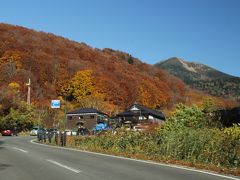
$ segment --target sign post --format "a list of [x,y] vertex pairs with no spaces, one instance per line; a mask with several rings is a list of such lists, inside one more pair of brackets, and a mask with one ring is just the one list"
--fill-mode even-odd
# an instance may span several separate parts
[[[54,109],[59,109],[61,104],[60,101],[61,100],[51,100],[51,108]],[[56,115],[54,112],[54,124],[53,124],[55,127],[55,119]]]
[[60,100],[52,100],[51,103],[51,108],[55,109],[60,108],[61,102],[60,104]]

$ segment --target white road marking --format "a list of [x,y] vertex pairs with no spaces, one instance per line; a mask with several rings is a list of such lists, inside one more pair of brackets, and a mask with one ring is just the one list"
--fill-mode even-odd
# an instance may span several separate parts
[[94,152],[83,150],[76,149],[63,147],[58,146],[54,146],[43,144],[41,144],[33,141],[35,140],[33,138],[30,142],[34,144],[35,144],[48,147],[63,149],[67,150],[80,152],[97,155],[109,157],[121,159],[133,161],[150,164],[154,165],[163,166],[167,167],[180,169],[188,171],[198,172],[199,173],[206,174],[210,175],[224,178],[234,180],[240,180],[240,178],[232,176],[230,176],[219,174],[212,172],[208,171],[200,170],[195,169],[182,166],[178,165],[175,165],[160,163],[152,161],[134,159],[125,157],[117,156],[113,155],[105,154]]
[[47,159],[46,161],[50,162],[51,163],[59,166],[69,170],[76,173],[81,173],[82,171],[76,169],[62,164],[58,162],[53,160]]
[[11,148],[19,151],[20,151],[24,153],[28,153],[28,151],[15,147],[13,147]]

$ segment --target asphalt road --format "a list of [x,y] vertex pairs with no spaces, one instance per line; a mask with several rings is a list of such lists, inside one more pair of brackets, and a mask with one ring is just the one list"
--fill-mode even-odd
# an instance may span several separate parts
[[69,150],[58,148],[49,147],[31,143],[30,141],[33,137],[0,137],[0,180],[223,180],[232,179],[236,180],[240,177],[229,177],[221,176],[194,171],[191,171],[183,168],[170,167],[162,165],[151,163],[107,156],[91,153]]

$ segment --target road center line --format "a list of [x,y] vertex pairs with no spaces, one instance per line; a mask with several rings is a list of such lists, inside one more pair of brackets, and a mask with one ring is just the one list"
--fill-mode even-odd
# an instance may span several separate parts
[[56,161],[48,159],[45,160],[51,163],[59,166],[69,170],[76,173],[80,173],[83,171],[78,170],[68,166],[62,164]]
[[15,147],[11,147],[14,149],[20,151],[24,153],[28,153],[28,151]]

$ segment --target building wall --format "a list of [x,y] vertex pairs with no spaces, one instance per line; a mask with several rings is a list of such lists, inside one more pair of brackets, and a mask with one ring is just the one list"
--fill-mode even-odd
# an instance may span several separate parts
[[81,115],[67,115],[67,128],[72,130],[77,129],[77,123],[79,122],[83,122],[84,124],[83,126],[89,129],[89,130],[94,129],[92,128],[96,125],[97,121],[97,115],[95,114],[87,115],[83,115],[79,114]]
[[161,119],[155,118],[152,116],[150,114],[148,118],[150,123],[159,124],[163,123],[164,121]]
[[128,122],[131,121],[133,125],[142,124],[160,124],[164,122],[163,120],[152,117],[154,116],[148,115],[150,116],[144,116],[138,117],[140,116],[130,117],[120,117],[122,123]]

